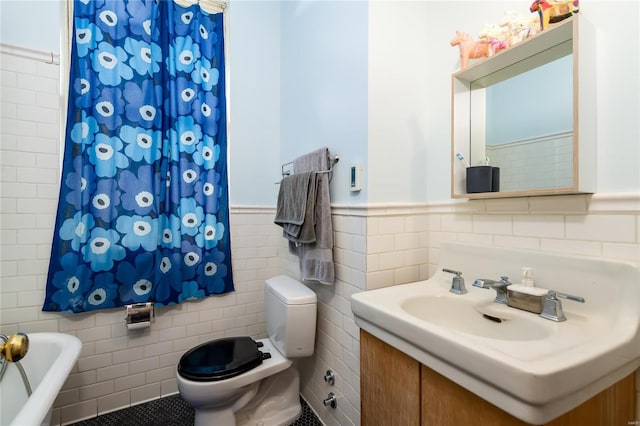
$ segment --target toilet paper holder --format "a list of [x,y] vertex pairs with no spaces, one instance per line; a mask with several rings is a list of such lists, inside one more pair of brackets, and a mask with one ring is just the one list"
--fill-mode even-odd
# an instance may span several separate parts
[[155,316],[154,306],[153,302],[147,302],[145,303],[141,303],[125,305],[126,311],[126,317],[125,319],[127,328],[133,329],[134,328],[142,328],[149,327],[152,320]]

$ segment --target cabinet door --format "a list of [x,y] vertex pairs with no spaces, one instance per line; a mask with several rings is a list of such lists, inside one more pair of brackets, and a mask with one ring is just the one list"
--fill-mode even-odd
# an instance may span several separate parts
[[477,425],[506,426],[529,426],[528,423],[523,422],[484,400],[431,369],[422,364],[422,414],[423,426],[444,426]]
[[[512,416],[434,371],[423,365],[422,370],[422,416],[423,426],[456,426],[470,424],[500,426],[527,426],[528,424]],[[629,425],[636,424],[635,385],[635,376],[631,374],[572,410],[545,424],[544,426],[600,426]]]
[[[361,329],[361,425],[366,426],[450,426],[471,425],[512,426],[530,426],[474,394]],[[572,410],[546,424],[545,426],[604,426],[637,424],[635,374],[631,374]]]
[[595,426],[626,425],[638,425],[638,417],[636,417],[636,399],[635,374],[631,374],[593,397],[574,409],[556,419],[549,422],[544,426],[570,426],[591,425]]
[[361,330],[361,425],[366,426],[418,426],[420,422],[420,363],[371,335]]

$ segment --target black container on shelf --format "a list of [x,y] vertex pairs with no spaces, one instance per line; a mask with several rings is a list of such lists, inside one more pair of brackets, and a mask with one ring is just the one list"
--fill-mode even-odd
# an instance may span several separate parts
[[498,167],[486,166],[475,166],[466,168],[466,192],[469,193],[497,192],[500,188],[500,172]]

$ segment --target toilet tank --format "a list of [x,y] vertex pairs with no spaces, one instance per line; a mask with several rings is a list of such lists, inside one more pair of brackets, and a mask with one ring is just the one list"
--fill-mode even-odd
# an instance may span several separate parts
[[317,297],[315,292],[300,282],[288,276],[281,275],[266,280],[264,305],[267,334],[274,345],[286,358],[304,357],[312,355],[314,351],[317,311]]

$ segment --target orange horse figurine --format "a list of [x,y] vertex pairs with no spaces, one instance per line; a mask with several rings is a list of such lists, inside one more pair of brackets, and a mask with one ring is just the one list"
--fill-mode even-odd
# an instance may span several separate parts
[[467,67],[469,59],[475,59],[483,57],[489,57],[493,55],[493,49],[489,41],[483,40],[473,40],[471,36],[468,33],[460,31],[456,31],[456,34],[450,43],[452,47],[457,45],[459,47],[461,71]]

